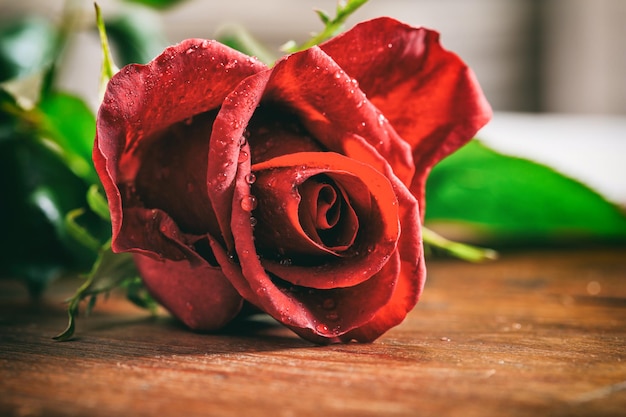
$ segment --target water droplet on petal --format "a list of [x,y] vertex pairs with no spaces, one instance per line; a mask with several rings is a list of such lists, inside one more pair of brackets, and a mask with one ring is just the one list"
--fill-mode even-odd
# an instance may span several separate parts
[[393,44],[392,43],[388,43],[387,45],[388,46],[386,47],[391,49],[393,46]]
[[239,152],[238,161],[240,163],[242,163],[248,160],[249,155],[248,152],[244,151]]
[[250,217],[250,223],[252,227],[254,227],[258,224],[258,220],[254,217]]
[[337,71],[334,75],[334,76],[336,79],[340,79],[342,75],[340,71]]
[[255,174],[251,172],[252,173],[247,174],[245,178],[247,183],[249,184],[253,184],[256,180],[256,176]]
[[292,261],[293,262],[290,258],[284,258],[279,261],[279,264],[284,266],[288,266],[292,265]]
[[236,59],[233,60],[228,62],[225,67],[227,71],[234,68],[238,65],[238,60]]
[[240,147],[245,146],[247,142],[247,140],[246,136],[242,135],[239,139],[238,143]]
[[253,195],[249,195],[242,198],[240,204],[242,209],[246,211],[253,211],[257,206],[257,199]]
[[328,327],[326,325],[322,324],[318,324],[316,327],[317,332],[320,333],[324,333],[328,332]]

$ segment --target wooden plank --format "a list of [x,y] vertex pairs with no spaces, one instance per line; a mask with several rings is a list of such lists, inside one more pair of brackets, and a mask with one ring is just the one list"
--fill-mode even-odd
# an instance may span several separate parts
[[116,415],[153,416],[204,415],[227,416],[411,416],[418,415],[479,417],[488,415],[615,416],[626,414],[626,250],[621,249],[504,254],[501,260],[489,264],[473,265],[456,261],[430,261],[428,284],[422,300],[404,323],[372,344],[353,344],[318,347],[295,337],[291,332],[266,320],[236,325],[217,335],[196,334],[183,329],[163,313],[154,319],[115,296],[97,307],[92,317],[79,319],[77,340],[60,343],[50,339],[65,326],[65,313],[60,302],[72,288],[64,281],[54,286],[40,305],[29,304],[19,290],[3,282],[0,289],[0,416],[107,416]]

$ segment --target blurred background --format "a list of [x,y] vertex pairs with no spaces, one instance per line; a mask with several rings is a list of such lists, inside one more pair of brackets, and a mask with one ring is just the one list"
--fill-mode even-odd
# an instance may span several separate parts
[[[422,25],[441,31],[444,45],[464,58],[475,71],[494,109],[499,111],[552,112],[599,114],[626,114],[626,0],[371,0],[348,20],[347,28],[359,21],[383,15],[391,16],[413,25]],[[318,8],[333,12],[337,0],[232,0],[228,1],[188,0],[159,14],[162,27],[169,42],[174,43],[188,37],[212,38],[224,23],[239,23],[275,51],[288,39],[305,40],[310,33],[321,29],[321,24],[311,9]],[[94,89],[91,77],[99,67],[99,52],[89,44],[98,44],[94,32],[77,38],[67,53],[77,61],[70,65],[62,80],[73,88],[82,88],[87,92]],[[6,21],[29,12],[50,18],[61,15],[62,0],[0,0],[1,19]],[[114,14],[119,8],[121,3],[113,0],[101,0],[99,4],[105,14]],[[92,0],[85,0],[87,19],[92,19]],[[94,67],[95,71],[86,71],[85,66]]]

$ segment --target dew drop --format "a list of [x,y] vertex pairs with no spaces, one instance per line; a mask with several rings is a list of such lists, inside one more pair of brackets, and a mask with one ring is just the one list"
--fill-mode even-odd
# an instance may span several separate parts
[[365,122],[361,122],[361,126],[364,127],[366,126],[366,123]]
[[240,163],[242,163],[248,160],[249,155],[248,152],[244,151],[239,152],[238,161]]
[[253,184],[256,180],[256,176],[255,174],[251,172],[252,173],[247,174],[245,178],[247,183],[249,184]]
[[238,60],[236,59],[233,60],[227,63],[225,67],[226,69],[227,70],[235,68],[238,64]]
[[289,258],[284,258],[279,261],[279,264],[284,266],[288,266],[292,265],[292,260]]
[[246,211],[253,211],[257,206],[257,199],[253,195],[249,195],[247,196],[242,198],[240,202],[241,208]]
[[387,48],[391,49],[393,46],[393,44],[392,43],[388,43],[387,46]]
[[184,123],[186,125],[191,125],[193,122],[193,117],[190,117],[186,119],[185,118]]
[[254,217],[250,217],[250,223],[252,227],[254,227],[258,224],[258,220]]
[[334,75],[334,76],[336,79],[340,79],[342,75],[341,72],[337,71]]
[[239,138],[238,145],[241,147],[246,145],[247,141],[247,139],[245,135],[243,135]]
[[320,333],[324,333],[328,332],[328,327],[326,325],[322,324],[318,324],[316,327],[317,332]]

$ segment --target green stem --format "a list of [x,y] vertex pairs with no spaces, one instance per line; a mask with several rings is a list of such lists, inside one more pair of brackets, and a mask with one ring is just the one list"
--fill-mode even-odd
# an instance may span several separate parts
[[109,45],[104,22],[99,5],[94,3],[96,18],[96,23],[99,33],[103,58],[100,82],[100,87],[101,97],[103,96],[108,82],[119,69],[118,69],[113,60]]
[[313,46],[317,45],[334,36],[342,30],[344,24],[348,17],[369,0],[348,0],[338,2],[336,17],[331,20],[322,10],[315,10],[325,25],[325,27],[323,31],[315,35],[306,42],[298,46],[293,42],[289,42],[282,47],[284,51],[292,53],[307,49]]
[[498,255],[497,252],[491,249],[475,247],[470,245],[452,241],[423,226],[422,231],[422,236],[424,243],[430,246],[444,250],[453,256],[471,262],[479,262],[497,259]]

